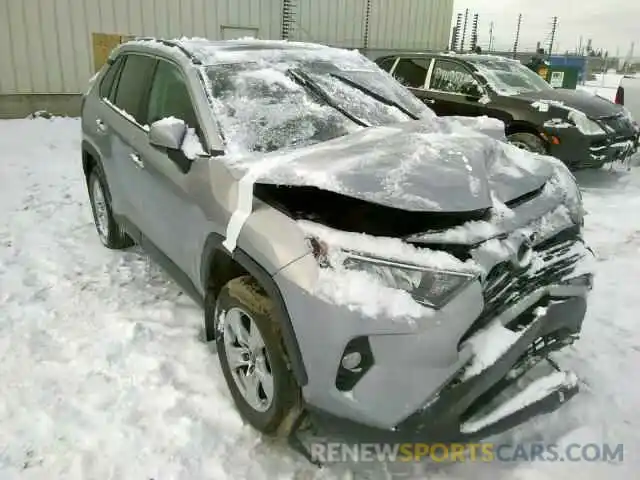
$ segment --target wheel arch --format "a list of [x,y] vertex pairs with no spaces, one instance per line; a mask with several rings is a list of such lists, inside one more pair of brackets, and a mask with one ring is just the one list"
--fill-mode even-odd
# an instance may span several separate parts
[[98,164],[100,157],[99,153],[96,149],[91,143],[86,140],[82,140],[82,165],[85,178],[89,178],[88,177],[94,167]]
[[299,386],[303,386],[309,381],[300,349],[287,308],[279,288],[273,278],[267,271],[240,248],[236,248],[232,254],[225,249],[222,244],[224,237],[219,234],[213,233],[208,236],[202,253],[201,264],[201,283],[205,299],[205,333],[207,341],[214,340],[216,335],[215,302],[220,291],[227,282],[236,277],[247,274],[254,278],[272,301],[277,311],[277,316],[286,354],[294,377]]
[[545,151],[548,154],[550,151],[550,143],[548,139],[541,130],[532,123],[525,121],[520,120],[516,120],[509,123],[505,128],[505,134],[507,138],[511,135],[519,133],[527,133],[532,135],[538,138],[542,141]]
[[529,122],[520,120],[515,120],[508,123],[505,128],[505,132],[507,136],[516,133],[529,133],[537,136],[543,138],[539,129],[533,124]]

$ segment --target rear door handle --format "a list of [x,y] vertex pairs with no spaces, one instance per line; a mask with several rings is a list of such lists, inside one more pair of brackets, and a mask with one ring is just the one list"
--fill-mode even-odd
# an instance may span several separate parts
[[96,123],[97,132],[103,134],[107,132],[107,127],[105,123],[99,118],[97,118],[95,123]]
[[134,164],[139,168],[143,169],[144,168],[144,164],[139,155],[135,153],[131,153],[129,156],[129,157]]
[[430,105],[435,104],[435,100],[431,99],[427,99],[429,98],[425,99],[424,100],[425,103]]

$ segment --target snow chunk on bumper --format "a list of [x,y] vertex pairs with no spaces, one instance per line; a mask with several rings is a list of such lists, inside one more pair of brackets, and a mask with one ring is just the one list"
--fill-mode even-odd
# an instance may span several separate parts
[[[472,361],[465,370],[461,380],[466,380],[479,374],[494,364],[519,339],[526,330],[515,332],[506,328],[499,321],[495,321],[488,326],[478,332],[467,341],[474,355]],[[538,307],[534,312],[535,318],[531,325],[535,324],[535,320],[545,315],[548,310],[544,307]]]

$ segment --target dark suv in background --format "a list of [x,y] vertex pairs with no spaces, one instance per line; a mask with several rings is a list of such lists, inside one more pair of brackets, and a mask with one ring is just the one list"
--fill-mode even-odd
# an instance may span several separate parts
[[639,129],[628,110],[605,99],[574,90],[556,89],[539,76],[517,61],[492,55],[452,54],[418,54],[388,55],[377,59],[376,63],[402,83],[439,115],[489,116],[505,122],[507,136],[510,142],[517,146],[533,152],[549,154],[558,158],[571,168],[600,167],[608,162],[625,160],[637,151]]

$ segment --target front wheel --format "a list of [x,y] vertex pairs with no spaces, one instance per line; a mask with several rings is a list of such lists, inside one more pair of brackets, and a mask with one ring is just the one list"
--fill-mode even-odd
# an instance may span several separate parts
[[256,282],[249,275],[233,279],[223,287],[217,299],[215,311],[217,326],[216,344],[221,367],[233,399],[242,417],[255,428],[264,434],[275,434],[294,410],[298,393],[298,388],[287,365],[272,301],[266,295]]
[[529,133],[519,132],[509,135],[507,139],[509,143],[521,149],[534,153],[543,154],[547,154],[546,146],[543,140],[539,136]]

